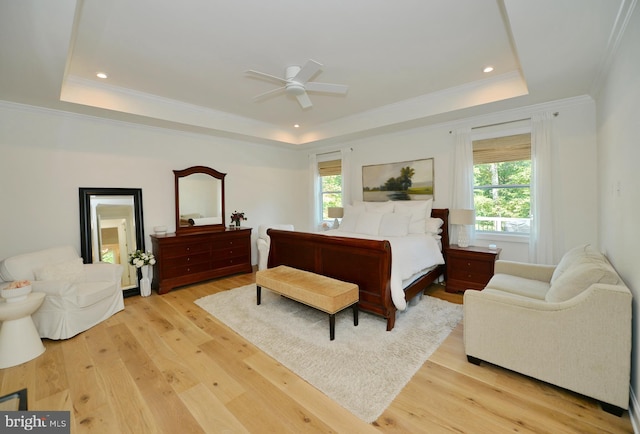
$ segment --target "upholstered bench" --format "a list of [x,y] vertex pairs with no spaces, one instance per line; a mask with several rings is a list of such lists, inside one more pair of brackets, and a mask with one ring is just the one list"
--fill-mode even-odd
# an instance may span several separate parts
[[304,304],[329,314],[330,326],[330,341],[335,339],[335,314],[340,311],[350,306],[353,308],[354,326],[358,326],[358,310],[359,292],[358,285],[341,281],[336,279],[285,266],[278,267],[257,271],[256,276],[257,298],[257,304],[261,305],[261,288],[264,287],[276,293]]

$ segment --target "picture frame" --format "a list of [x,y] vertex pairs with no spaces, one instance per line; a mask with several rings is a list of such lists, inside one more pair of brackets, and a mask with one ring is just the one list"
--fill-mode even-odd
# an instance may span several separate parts
[[374,202],[381,202],[391,200],[426,200],[434,198],[434,158],[416,160],[382,164],[362,166],[363,201]]

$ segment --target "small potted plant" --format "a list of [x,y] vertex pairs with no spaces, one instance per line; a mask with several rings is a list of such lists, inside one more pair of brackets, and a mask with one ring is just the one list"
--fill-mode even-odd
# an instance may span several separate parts
[[245,213],[243,212],[234,211],[231,215],[231,219],[232,223],[234,223],[236,227],[240,227],[241,221],[243,220],[247,221],[247,217],[245,217]]

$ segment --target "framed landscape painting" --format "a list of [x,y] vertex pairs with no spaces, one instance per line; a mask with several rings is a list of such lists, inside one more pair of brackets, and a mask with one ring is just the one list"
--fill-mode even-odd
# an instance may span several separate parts
[[384,164],[363,166],[362,171],[363,200],[374,202],[392,200],[427,200],[434,197],[434,158]]

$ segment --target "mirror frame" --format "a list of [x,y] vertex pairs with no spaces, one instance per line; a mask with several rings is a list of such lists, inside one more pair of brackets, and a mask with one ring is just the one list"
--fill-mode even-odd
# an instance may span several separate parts
[[[137,249],[145,251],[145,243],[142,204],[142,189],[138,188],[79,188],[81,248],[81,255],[85,264],[93,263],[93,256],[91,226],[92,217],[91,212],[91,196],[132,196],[134,204],[134,213]],[[123,296],[140,295],[140,288],[137,286],[131,288],[123,289]],[[137,281],[139,286],[139,277]]]
[[[211,231],[218,231],[225,230],[226,226],[225,221],[225,188],[224,179],[227,173],[221,173],[214,169],[204,166],[195,166],[180,170],[174,170],[175,182],[175,216],[176,232],[177,234],[198,232]],[[197,226],[180,226],[180,209],[179,186],[179,179],[194,174],[206,174],[211,176],[216,179],[220,180],[221,184],[221,223],[217,224]]]

